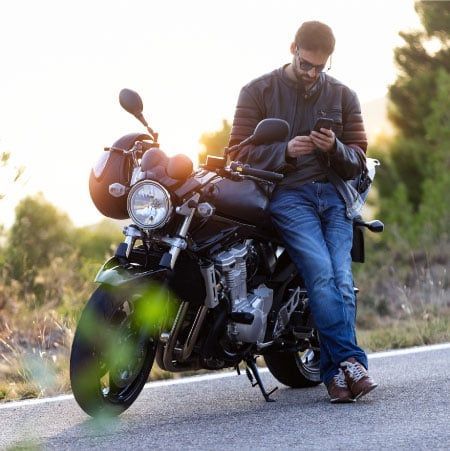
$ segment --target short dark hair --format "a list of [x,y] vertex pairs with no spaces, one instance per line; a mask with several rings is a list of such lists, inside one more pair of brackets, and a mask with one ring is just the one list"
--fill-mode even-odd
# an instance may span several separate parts
[[295,37],[295,42],[298,48],[310,51],[320,51],[329,55],[334,52],[335,43],[335,39],[331,28],[327,25],[318,21],[309,21],[303,23],[297,31]]

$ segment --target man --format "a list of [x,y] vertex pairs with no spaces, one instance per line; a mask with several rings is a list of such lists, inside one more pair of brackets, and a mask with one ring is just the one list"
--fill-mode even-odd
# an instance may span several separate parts
[[[355,299],[351,269],[352,219],[347,217],[345,202],[328,178],[330,169],[345,181],[359,176],[364,168],[367,143],[359,103],[356,94],[340,82],[323,72],[334,50],[335,41],[331,28],[317,20],[301,24],[291,45],[292,62],[254,80],[242,88],[239,96],[230,138],[230,147],[250,135],[259,121],[268,117],[282,118],[290,124],[291,132],[288,142],[278,142],[268,145],[248,145],[231,155],[233,159],[248,163],[260,169],[284,172],[286,176],[273,193],[270,208],[273,221],[285,241],[287,250],[305,282],[315,323],[320,335],[320,366],[321,376],[333,403],[351,402],[373,390],[377,385],[367,373],[368,362],[365,352],[356,344],[355,323]],[[332,130],[322,128],[313,132],[315,121],[322,116],[333,119]]]

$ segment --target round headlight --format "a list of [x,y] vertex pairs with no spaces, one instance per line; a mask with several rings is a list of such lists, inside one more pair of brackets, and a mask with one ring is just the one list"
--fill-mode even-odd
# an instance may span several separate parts
[[128,212],[133,221],[139,226],[145,229],[154,229],[162,227],[167,223],[171,216],[172,210],[172,206],[169,192],[162,186],[155,182],[146,180],[138,183],[132,187],[128,196],[128,203],[127,201]]

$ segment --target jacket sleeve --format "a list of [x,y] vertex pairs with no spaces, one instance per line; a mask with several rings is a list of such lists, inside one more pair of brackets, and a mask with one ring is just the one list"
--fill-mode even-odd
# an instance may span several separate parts
[[[286,156],[287,142],[276,142],[268,145],[247,145],[238,151],[230,153],[230,158],[241,162],[250,164],[254,168],[279,172],[293,167],[286,162]],[[266,118],[264,106],[255,99],[248,86],[241,89],[236,108],[229,142],[229,147],[239,143],[253,133],[256,126],[262,119]]]
[[341,139],[336,138],[336,145],[334,150],[329,153],[329,164],[335,171],[339,175],[345,180],[353,179],[362,173],[365,168],[365,152],[367,148],[367,139],[364,127],[359,100],[353,91],[348,90],[343,98],[343,110],[342,115],[343,131]]

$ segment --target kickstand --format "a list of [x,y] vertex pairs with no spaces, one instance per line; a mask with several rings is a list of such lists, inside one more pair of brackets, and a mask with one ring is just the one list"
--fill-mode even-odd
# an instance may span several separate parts
[[256,365],[256,358],[251,357],[245,360],[247,365],[246,370],[246,374],[252,385],[252,387],[259,386],[260,389],[264,397],[267,402],[275,402],[275,400],[270,398],[270,395],[276,391],[278,388],[277,386],[268,393],[267,393],[261,380],[258,369]]

